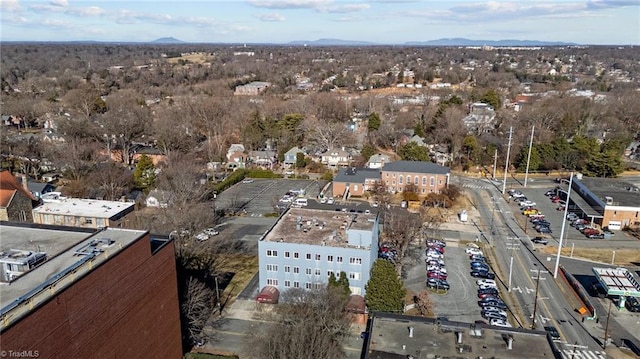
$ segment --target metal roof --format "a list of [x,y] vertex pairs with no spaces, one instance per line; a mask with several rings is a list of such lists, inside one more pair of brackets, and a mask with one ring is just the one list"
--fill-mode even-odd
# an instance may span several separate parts
[[640,285],[631,272],[624,268],[594,268],[592,270],[598,280],[603,286],[607,292],[608,295],[616,295],[640,297]]

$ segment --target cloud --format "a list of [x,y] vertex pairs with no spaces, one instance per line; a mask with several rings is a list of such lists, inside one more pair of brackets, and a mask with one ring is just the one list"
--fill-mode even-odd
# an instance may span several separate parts
[[18,12],[22,10],[22,9],[18,1],[19,0],[0,0],[0,9],[4,12]]
[[267,22],[281,22],[285,21],[285,17],[277,13],[267,13],[263,14],[260,14],[256,16],[256,17],[262,21]]
[[321,8],[317,10],[330,13],[345,13],[356,12],[369,9],[371,5],[367,4],[344,4],[342,5],[336,5],[328,6],[325,8]]
[[320,8],[325,7],[332,4],[334,2],[331,0],[251,0],[247,2],[254,7],[272,9],[279,9],[283,10],[290,9],[316,9]]
[[62,7],[66,7],[69,5],[67,0],[51,0],[49,3],[50,5],[55,6]]

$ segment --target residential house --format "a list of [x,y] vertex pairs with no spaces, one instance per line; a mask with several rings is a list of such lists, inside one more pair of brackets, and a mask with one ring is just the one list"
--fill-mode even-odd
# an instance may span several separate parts
[[258,95],[272,84],[269,82],[262,82],[257,81],[246,84],[235,87],[234,95],[245,95],[254,96]]
[[7,169],[0,171],[0,220],[8,221],[33,222],[32,212],[34,204],[38,204],[38,198],[33,195],[28,189],[27,178],[24,174],[22,177],[22,183],[12,174]]
[[247,162],[253,165],[267,169],[273,169],[277,161],[277,153],[272,150],[265,150],[261,151],[250,151],[247,157]]
[[424,141],[424,138],[421,137],[417,135],[413,135],[408,141],[410,143],[414,143],[422,147],[427,147],[427,145]]
[[44,194],[55,191],[56,187],[50,183],[45,183],[36,181],[30,178],[27,178],[27,185],[28,189],[33,196],[39,199]]
[[170,192],[154,189],[150,191],[145,200],[145,204],[147,207],[162,208],[167,208],[171,201],[171,196]]
[[332,188],[333,197],[340,197],[347,199],[352,196],[360,197],[367,191],[373,189],[375,183],[380,181],[380,169],[362,168],[353,168],[340,169],[334,178]]
[[331,168],[345,167],[349,166],[353,158],[351,154],[343,148],[339,149],[340,148],[331,148],[327,150],[322,154],[321,159],[321,163]]
[[174,242],[168,238],[151,235],[143,230],[108,228],[101,230],[4,222],[0,226],[3,239],[0,245],[0,303],[3,321],[1,329],[3,356],[12,357],[85,358],[93,357],[128,358],[156,358],[181,359],[183,354]]
[[60,192],[51,192],[41,196],[43,204],[33,209],[33,219],[34,223],[53,225],[59,225],[88,228],[121,227],[126,220],[128,215],[134,212],[135,203],[131,202],[110,201],[89,199],[69,198],[62,196]]
[[430,162],[420,161],[394,161],[384,165],[381,172],[381,180],[388,192],[392,193],[403,192],[409,184],[412,184],[419,195],[426,195],[430,193],[439,193],[449,185],[450,169]]
[[138,146],[134,151],[133,157],[134,163],[137,163],[142,156],[145,155],[151,159],[154,166],[162,165],[167,163],[167,157],[161,150],[154,147],[148,146]]
[[297,158],[297,154],[300,153],[305,154],[305,152],[301,149],[299,147],[295,146],[289,150],[284,154],[284,164],[285,168],[287,168],[295,166]]
[[227,168],[232,169],[245,168],[247,159],[246,152],[244,145],[240,144],[231,144],[228,150],[226,155],[227,161]]
[[351,294],[365,295],[365,286],[369,279],[371,267],[378,256],[379,221],[377,213],[359,213],[337,212],[332,209],[289,208],[258,243],[259,261],[259,288],[272,287],[281,293],[292,288],[315,289],[326,285],[331,274],[338,277],[341,271],[347,273]]
[[382,168],[384,164],[390,162],[390,156],[383,154],[378,153],[371,156],[367,162],[365,166],[368,168],[374,169],[378,169]]
[[468,133],[476,134],[480,134],[492,131],[495,127],[495,121],[496,115],[494,109],[490,105],[483,103],[474,103],[469,106],[469,114],[462,120],[466,127],[467,127]]

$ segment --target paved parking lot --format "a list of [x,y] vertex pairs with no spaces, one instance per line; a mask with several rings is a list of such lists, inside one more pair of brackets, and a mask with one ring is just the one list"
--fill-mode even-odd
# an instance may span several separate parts
[[272,213],[276,211],[275,206],[280,198],[286,193],[291,190],[298,190],[303,189],[307,192],[306,198],[316,198],[320,190],[320,182],[316,180],[276,179],[254,179],[253,183],[239,183],[226,190],[217,196],[216,205],[216,210],[245,210],[247,216],[254,217],[260,217],[267,213]]
[[[449,292],[432,292],[430,297],[434,303],[435,313],[438,317],[442,316],[453,320],[473,323],[476,320],[484,320],[481,315],[481,310],[478,304],[476,279],[470,275],[470,261],[465,252],[465,247],[458,247],[456,242],[447,242],[447,246],[445,250],[444,258],[448,276],[447,280],[451,286]],[[407,270],[407,278],[404,282],[406,287],[413,292],[417,293],[426,288],[426,282],[427,274],[424,262],[426,257],[424,249],[420,248],[421,252],[420,263],[413,263]]]

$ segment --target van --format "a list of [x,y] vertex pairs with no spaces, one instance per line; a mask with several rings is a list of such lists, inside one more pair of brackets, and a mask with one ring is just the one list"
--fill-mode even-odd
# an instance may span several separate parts
[[305,207],[308,205],[308,200],[305,198],[297,198],[294,203],[296,206]]

